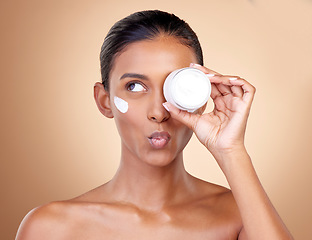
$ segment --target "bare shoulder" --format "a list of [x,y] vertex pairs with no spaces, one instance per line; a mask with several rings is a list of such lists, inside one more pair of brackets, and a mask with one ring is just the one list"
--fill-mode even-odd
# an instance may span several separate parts
[[201,193],[204,196],[214,198],[218,198],[226,199],[230,199],[233,197],[232,192],[229,188],[213,183],[205,181],[196,177],[192,176],[193,180],[195,183],[197,187],[197,192]]
[[197,192],[201,193],[197,197],[198,200],[194,202],[198,209],[201,209],[201,212],[204,213],[203,218],[207,219],[213,216],[213,220],[218,222],[219,225],[230,227],[230,225],[234,232],[239,232],[242,227],[242,222],[239,210],[234,197],[231,190],[225,187],[215,184],[207,182],[200,180],[195,180],[198,181],[197,187],[198,186]]
[[100,197],[100,192],[97,188],[82,195],[72,199],[61,201],[57,201],[46,204],[31,210],[24,218],[21,223],[17,233],[16,240],[40,240],[44,239],[47,240],[80,239],[86,234],[92,235],[92,231],[91,229],[97,226],[99,230],[104,228],[102,224],[109,214],[110,205],[99,201]]
[[53,239],[66,239],[66,232],[68,228],[73,222],[69,221],[68,213],[68,209],[69,203],[65,201],[59,201],[57,202],[52,202],[48,204],[38,207],[30,211],[24,218],[21,223],[17,233],[16,240],[26,240],[30,239],[35,240],[40,239],[44,239],[48,240]]
[[225,205],[224,204],[230,207],[235,208],[237,207],[236,203],[231,190],[227,188],[226,187],[211,183],[206,183],[206,191],[208,192],[208,196],[209,196],[213,199],[217,200],[217,203],[221,205]]
[[240,216],[238,208],[235,200],[231,190],[225,187],[216,184],[205,182],[203,182],[202,185],[203,187],[201,192],[203,193],[204,197],[208,202],[212,204],[216,211],[217,210],[224,211],[230,213],[228,214],[232,214],[233,217],[237,217],[239,221],[240,220]]

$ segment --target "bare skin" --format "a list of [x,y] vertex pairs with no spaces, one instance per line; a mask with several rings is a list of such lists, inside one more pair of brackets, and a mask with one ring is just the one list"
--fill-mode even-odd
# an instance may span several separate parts
[[[258,179],[244,145],[244,132],[255,90],[249,83],[238,77],[234,80],[229,80],[235,76],[224,76],[202,66],[191,64],[197,62],[193,50],[183,45],[174,37],[161,36],[153,40],[147,40],[130,44],[115,60],[111,75],[109,93],[105,91],[101,83],[95,83],[94,96],[98,107],[102,114],[115,120],[121,139],[121,153],[120,167],[112,180],[105,184],[76,198],[65,201],[53,202],[35,209],[26,216],[21,225],[16,240],[57,239],[183,239],[293,239],[267,197]],[[193,114],[182,111],[167,103],[163,106],[165,101],[162,91],[164,80],[169,73],[177,69],[190,66],[215,75],[211,78],[212,88],[212,98],[216,107],[211,113],[203,114],[205,106]],[[193,132],[204,146],[212,153],[228,180],[231,190],[195,178],[186,172],[183,163],[183,150],[191,137]],[[170,135],[165,144],[156,145],[149,137],[156,131]],[[122,114],[113,103],[114,96],[124,99],[129,105],[129,110]]]

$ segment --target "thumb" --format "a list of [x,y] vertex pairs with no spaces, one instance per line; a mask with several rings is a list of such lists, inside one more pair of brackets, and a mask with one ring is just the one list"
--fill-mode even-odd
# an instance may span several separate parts
[[196,125],[199,119],[199,115],[192,113],[179,109],[172,104],[168,102],[164,102],[166,103],[163,103],[164,108],[168,111],[173,119],[177,120],[185,125],[194,131],[196,127]]

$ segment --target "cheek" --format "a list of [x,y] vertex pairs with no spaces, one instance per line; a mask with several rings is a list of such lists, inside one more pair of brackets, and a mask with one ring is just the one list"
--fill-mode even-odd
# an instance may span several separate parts
[[118,127],[128,129],[128,132],[135,129],[136,131],[138,127],[142,127],[141,128],[145,125],[142,121],[144,118],[144,106],[141,106],[140,102],[136,101],[128,101],[123,98],[115,96],[114,95],[113,101],[116,108],[114,115],[115,120],[118,125]]
[[184,125],[183,125],[180,123],[179,122],[177,127],[176,125],[176,129],[180,129],[180,130],[176,132],[177,145],[181,147],[183,150],[191,138],[193,133],[193,131]]
[[120,113],[128,115],[140,115],[137,113],[142,112],[143,106],[141,106],[140,102],[129,102],[120,97],[114,96],[114,97],[113,101],[116,108]]
[[146,121],[146,114],[144,111],[144,106],[142,106],[136,101],[129,101],[119,98],[122,100],[116,100],[114,103],[116,107],[115,109],[114,118],[119,134],[122,140],[122,144],[132,151],[138,151],[138,149],[144,149],[146,142],[146,137],[149,132],[148,129],[148,121]]
[[128,102],[116,96],[114,96],[114,103],[116,108],[122,113],[126,113],[128,111],[129,107]]

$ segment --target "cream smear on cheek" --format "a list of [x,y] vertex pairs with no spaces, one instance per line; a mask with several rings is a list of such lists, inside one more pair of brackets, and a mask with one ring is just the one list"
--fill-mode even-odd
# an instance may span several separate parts
[[127,102],[124,100],[116,96],[114,96],[114,103],[117,109],[122,113],[126,113],[128,110],[128,102]]

